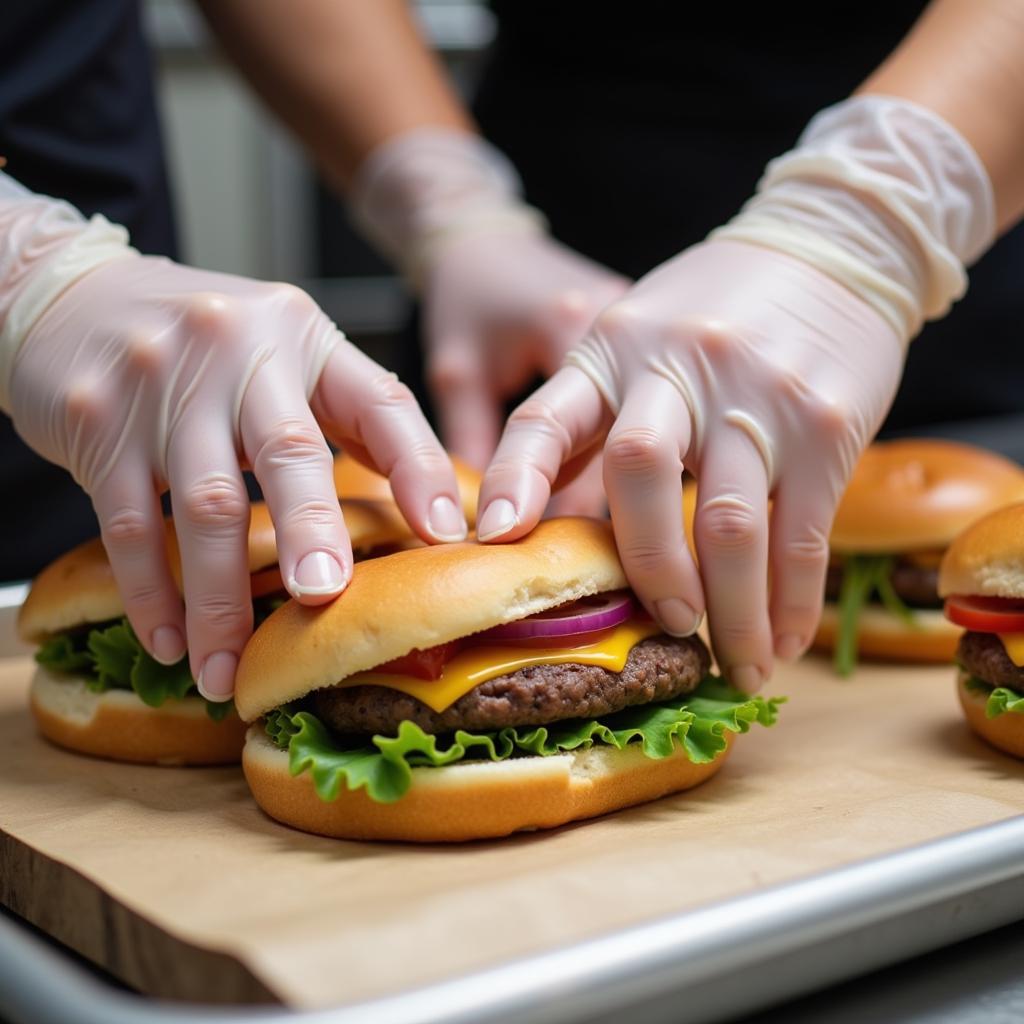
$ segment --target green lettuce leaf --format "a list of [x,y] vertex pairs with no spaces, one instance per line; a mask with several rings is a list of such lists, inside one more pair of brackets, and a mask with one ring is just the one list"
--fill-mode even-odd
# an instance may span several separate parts
[[[181,699],[198,694],[188,666],[187,656],[172,666],[166,666],[154,660],[142,647],[126,618],[90,628],[59,634],[45,642],[36,653],[36,661],[54,671],[84,675],[89,690],[99,693],[112,689],[133,690],[147,706],[158,707],[170,699]],[[213,721],[220,721],[233,710],[233,702],[212,702],[204,700],[207,713]]]
[[373,736],[368,742],[349,743],[329,731],[317,717],[293,706],[276,709],[264,717],[268,737],[289,755],[289,769],[293,776],[309,770],[317,795],[326,802],[337,798],[343,785],[349,790],[365,789],[369,798],[385,804],[398,800],[409,790],[414,766],[440,767],[469,759],[498,761],[518,756],[549,756],[605,744],[621,750],[628,744],[638,744],[647,758],[662,759],[681,747],[693,763],[708,763],[726,748],[725,732],[746,733],[752,724],[773,725],[783,698],[752,697],[731,689],[715,677],[708,677],[693,694],[670,701],[630,708],[598,719],[565,721],[542,727],[514,728],[478,733],[458,730],[446,738],[428,734],[410,720],[401,723],[396,737]]
[[986,706],[986,717],[991,719],[1006,713],[1024,714],[1024,694],[1005,686],[994,687],[980,679],[976,677],[969,677],[966,685],[971,689],[988,695]]
[[92,670],[93,664],[91,656],[76,642],[76,638],[69,634],[63,633],[47,639],[35,653],[35,658],[38,663],[56,672],[67,673],[75,673]]
[[883,607],[910,628],[920,628],[912,610],[901,599],[894,589],[891,579],[894,558],[887,555],[850,555],[843,560],[842,570],[843,574],[838,601],[838,627],[833,659],[835,670],[840,676],[847,677],[853,672],[857,661],[857,627],[861,610],[876,595]]

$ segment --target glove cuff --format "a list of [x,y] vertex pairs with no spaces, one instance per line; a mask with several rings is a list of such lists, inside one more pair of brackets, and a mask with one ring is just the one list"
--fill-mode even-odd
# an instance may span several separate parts
[[967,290],[966,268],[993,243],[996,228],[994,198],[988,174],[973,149],[954,128],[932,112],[902,99],[861,95],[822,112],[811,121],[794,150],[770,162],[754,196],[735,219],[710,236],[768,246],[805,260],[848,287],[885,317],[905,340],[917,334],[924,320],[942,317]]
[[9,413],[11,408],[10,382],[19,351],[34,325],[57,297],[84,274],[100,265],[137,254],[128,244],[128,231],[97,214],[88,221],[66,202],[28,193],[14,187],[0,188],[0,410]]
[[374,150],[361,166],[351,191],[351,211],[362,232],[398,267],[413,287],[418,288],[441,250],[456,239],[475,234],[506,233],[542,233],[547,225],[541,213],[520,200],[522,184],[513,166],[501,152],[476,135],[447,129],[424,128],[396,137]]

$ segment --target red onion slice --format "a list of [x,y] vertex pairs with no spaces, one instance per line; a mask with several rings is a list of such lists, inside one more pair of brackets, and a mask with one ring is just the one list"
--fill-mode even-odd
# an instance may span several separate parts
[[505,641],[539,638],[561,638],[608,629],[621,624],[633,616],[635,607],[632,595],[627,591],[614,591],[580,599],[572,603],[556,607],[521,620],[495,627],[474,636],[472,640]]

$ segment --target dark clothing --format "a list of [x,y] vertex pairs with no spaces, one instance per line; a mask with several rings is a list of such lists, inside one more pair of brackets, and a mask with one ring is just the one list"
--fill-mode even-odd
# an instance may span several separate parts
[[[98,212],[129,228],[132,244],[146,253],[177,255],[173,216],[153,87],[151,58],[142,33],[137,0],[6,0],[0,20],[0,153],[8,158],[6,171],[32,191],[67,199],[87,216]],[[18,439],[8,418],[0,415],[0,581],[28,577],[72,544],[99,533],[90,502],[66,472],[36,456]]]
[[[924,7],[922,0],[846,0],[828,5],[826,22],[821,4],[785,2],[763,5],[674,3],[639,0],[624,7],[580,0],[541,4],[520,0],[491,0],[500,21],[499,35],[477,95],[476,113],[487,136],[510,157],[524,178],[528,199],[547,214],[555,234],[568,245],[634,278],[705,237],[711,229],[731,218],[751,194],[768,160],[791,148],[809,119],[819,110],[848,96],[891,52]],[[897,429],[1019,412],[1024,391],[1024,353],[1019,342],[1024,313],[1024,230],[1019,228],[1004,239],[972,270],[969,294],[946,319],[929,325],[911,347],[906,374],[886,428]]]

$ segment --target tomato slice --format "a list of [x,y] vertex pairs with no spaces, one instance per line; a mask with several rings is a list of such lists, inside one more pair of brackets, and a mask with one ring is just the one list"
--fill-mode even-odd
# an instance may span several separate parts
[[441,677],[445,664],[461,649],[462,641],[457,640],[423,650],[413,650],[408,654],[377,666],[370,671],[378,673],[403,674],[426,680],[436,680]]
[[952,622],[969,630],[980,632],[999,633],[1024,632],[1024,600],[985,596],[961,595],[952,595],[945,600],[944,610],[946,617]]

